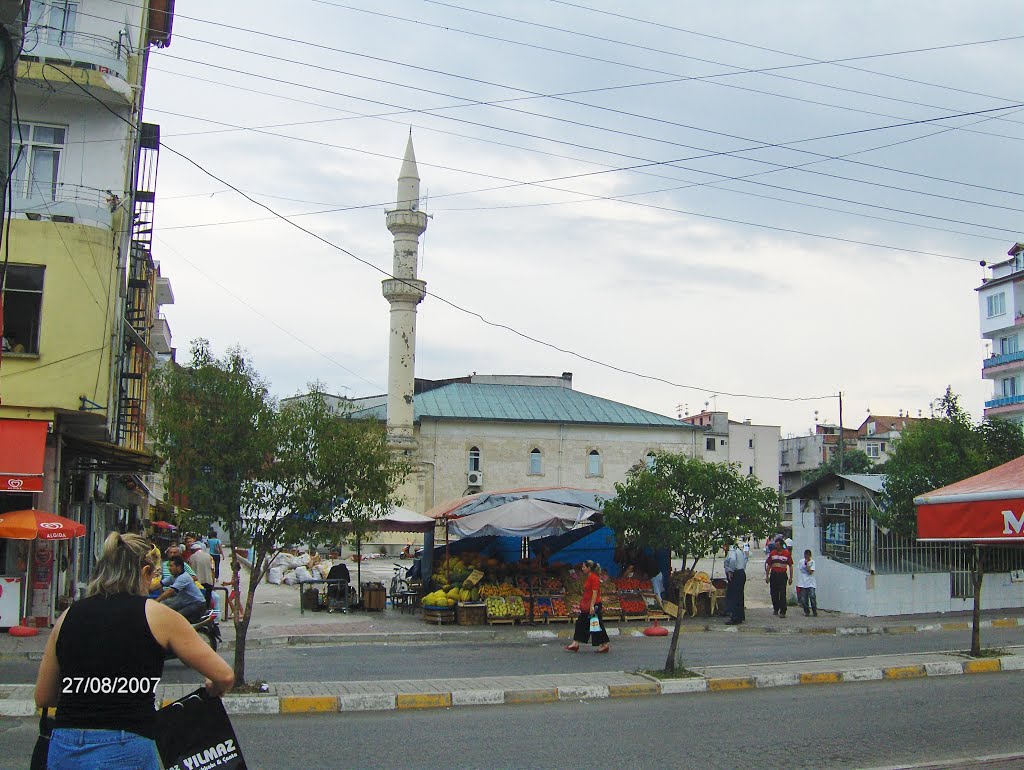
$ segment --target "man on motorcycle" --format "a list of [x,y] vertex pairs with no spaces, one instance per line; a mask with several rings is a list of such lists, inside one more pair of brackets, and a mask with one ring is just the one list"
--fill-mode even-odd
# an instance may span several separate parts
[[165,582],[166,588],[156,601],[164,603],[181,614],[190,619],[200,614],[206,609],[207,605],[202,593],[196,585],[194,579],[186,573],[184,561],[178,554],[167,559],[171,579],[169,583]]

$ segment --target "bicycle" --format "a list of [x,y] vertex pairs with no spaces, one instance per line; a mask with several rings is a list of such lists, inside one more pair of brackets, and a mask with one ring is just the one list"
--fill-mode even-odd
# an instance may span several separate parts
[[394,605],[396,597],[403,593],[408,593],[410,590],[410,584],[401,574],[407,570],[405,566],[398,564],[394,564],[394,574],[390,584],[390,596]]

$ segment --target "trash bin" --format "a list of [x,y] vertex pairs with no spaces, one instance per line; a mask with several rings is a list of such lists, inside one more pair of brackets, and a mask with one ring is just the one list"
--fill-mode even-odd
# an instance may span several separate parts
[[384,585],[380,582],[362,583],[362,601],[364,610],[382,611],[384,609],[386,600],[386,590]]

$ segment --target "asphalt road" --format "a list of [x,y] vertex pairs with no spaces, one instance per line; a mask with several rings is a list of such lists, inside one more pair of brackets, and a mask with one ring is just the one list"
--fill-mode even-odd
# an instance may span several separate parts
[[[339,681],[386,679],[423,679],[482,676],[503,676],[662,668],[667,655],[668,639],[626,636],[612,639],[612,654],[596,656],[585,650],[572,656],[561,650],[568,640],[555,639],[506,642],[493,640],[452,643],[413,642],[249,649],[246,658],[246,678],[280,682]],[[912,634],[848,636],[688,633],[680,639],[681,659],[685,666],[707,666],[956,650],[969,648],[969,631],[937,631]],[[38,664],[25,660],[0,662],[0,683],[34,683]],[[993,647],[1024,645],[1024,628],[984,629],[983,645]],[[164,680],[169,683],[196,682],[197,675],[175,660],[165,664]],[[233,652],[222,655],[233,664]]]
[[[1014,759],[983,765],[987,768],[1024,768],[1024,738],[1020,737],[1018,707],[1024,672],[973,676],[862,683],[523,706],[499,706],[437,710],[293,716],[236,717],[233,722],[250,769],[285,770],[318,767],[347,768],[578,768],[582,767],[683,768],[867,768],[899,764],[952,762],[951,767],[978,767],[973,758],[995,755],[1015,755]],[[24,768],[36,735],[34,720],[0,719],[0,768]]]

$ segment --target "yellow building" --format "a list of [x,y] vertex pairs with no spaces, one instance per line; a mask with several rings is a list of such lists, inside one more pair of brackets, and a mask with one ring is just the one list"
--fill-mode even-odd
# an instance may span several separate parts
[[10,216],[2,294],[3,348],[0,357],[0,512],[36,507],[85,523],[87,536],[71,542],[19,541],[0,541],[0,575],[24,575],[31,566],[31,591],[25,590],[23,611],[42,625],[76,593],[90,572],[104,537],[112,529],[135,530],[149,513],[148,475],[154,468],[145,433],[148,372],[159,356],[171,354],[169,329],[157,309],[174,298],[151,253],[160,127],[141,122],[149,47],[169,45],[174,0],[146,0],[131,5],[107,0],[32,0],[18,60],[11,138]]

